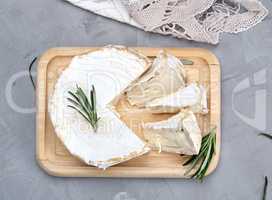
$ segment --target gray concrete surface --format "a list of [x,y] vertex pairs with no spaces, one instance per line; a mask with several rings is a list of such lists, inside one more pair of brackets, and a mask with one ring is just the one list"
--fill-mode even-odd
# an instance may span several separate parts
[[[263,177],[267,175],[271,183],[268,189],[268,199],[272,199],[272,141],[261,137],[257,136],[261,129],[272,132],[272,18],[271,13],[263,23],[248,31],[237,35],[224,35],[223,39],[218,46],[214,46],[181,40],[143,32],[129,26],[103,18],[82,10],[60,0],[9,0],[0,2],[0,34],[0,200],[34,199],[41,200],[97,200],[121,200],[174,199],[194,200],[198,199],[209,200],[239,200],[243,199],[252,200],[260,199],[263,185]],[[220,163],[216,171],[201,184],[188,180],[154,179],[134,179],[58,178],[49,176],[39,168],[35,160],[35,113],[23,114],[14,110],[6,97],[6,87],[10,79],[19,72],[24,72],[33,57],[39,55],[50,47],[61,46],[101,46],[108,44],[121,44],[129,46],[184,47],[200,47],[207,48],[214,52],[220,60],[222,67],[222,150]],[[29,108],[33,107],[35,102],[34,92],[28,77],[24,76],[12,84],[12,96],[14,100],[20,107]],[[263,0],[264,4],[272,11],[272,0]],[[243,87],[243,91],[238,91],[239,87]]]

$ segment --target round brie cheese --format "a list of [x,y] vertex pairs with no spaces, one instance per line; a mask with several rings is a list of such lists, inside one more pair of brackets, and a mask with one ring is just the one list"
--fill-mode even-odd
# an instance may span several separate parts
[[[121,120],[112,108],[111,102],[115,99],[127,88],[130,83],[138,78],[141,74],[145,72],[149,65],[149,61],[143,56],[131,50],[121,47],[117,47],[109,46],[97,51],[83,55],[74,57],[69,66],[63,72],[55,85],[54,92],[49,101],[49,113],[56,133],[70,153],[78,157],[86,163],[104,169],[115,164],[122,162],[143,154],[150,150],[143,141],[129,128]],[[98,122],[98,128],[95,133],[92,128],[82,116],[74,110],[68,107],[70,104],[67,98],[69,96],[68,91],[75,91],[77,85],[83,89],[87,95],[90,91],[92,84],[96,87],[97,111],[100,118]]]

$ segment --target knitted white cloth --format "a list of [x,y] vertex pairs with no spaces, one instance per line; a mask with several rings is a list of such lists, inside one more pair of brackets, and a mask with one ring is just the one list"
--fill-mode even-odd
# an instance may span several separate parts
[[93,12],[97,14],[117,20],[137,27],[149,31],[159,33],[166,35],[172,35],[179,38],[184,38],[190,40],[215,44],[219,43],[220,33],[225,32],[232,33],[236,33],[247,30],[262,21],[267,16],[268,11],[259,0],[67,0],[75,5]]

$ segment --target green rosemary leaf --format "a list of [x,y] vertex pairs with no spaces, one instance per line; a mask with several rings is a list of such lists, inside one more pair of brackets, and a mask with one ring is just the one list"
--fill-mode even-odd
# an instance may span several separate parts
[[85,116],[85,115],[79,108],[69,105],[67,106],[71,108],[72,108],[78,112],[80,114],[89,122],[90,122],[87,116]]
[[89,101],[84,92],[79,86],[76,92],[76,93],[79,98],[79,101],[80,99],[82,106],[83,104],[86,109],[87,110],[91,109],[90,108],[90,104]]
[[91,88],[90,94],[91,104],[92,110],[94,110],[96,105],[95,104],[95,97],[94,99],[95,94],[95,90],[92,84],[92,90]]
[[92,90],[90,92],[90,98],[87,97],[82,89],[77,85],[76,91],[74,93],[70,91],[67,93],[70,94],[71,98],[67,98],[68,101],[74,105],[68,105],[68,107],[72,108],[82,115],[90,124],[95,132],[97,131],[98,126],[98,122],[100,118],[97,116],[96,105],[96,95],[95,91],[94,86],[92,86]]
[[258,135],[266,137],[270,139],[272,139],[272,135],[265,133],[261,133]]
[[208,158],[206,163],[205,164],[203,160],[203,162],[199,171],[199,172],[195,178],[200,180],[202,182],[208,169],[209,165],[208,163],[210,163],[212,159],[214,151],[213,152],[213,148],[212,147],[210,154],[209,152]]
[[[208,154],[207,155],[204,159],[203,156],[199,156],[198,159],[199,160],[201,160],[201,163],[199,167],[196,172],[192,175],[193,178],[197,178],[198,180],[199,176],[201,179],[202,175],[202,170],[206,167],[205,162],[206,164],[209,159],[209,154],[210,154],[209,152],[211,148],[211,146],[209,146],[208,151],[206,151],[204,152]],[[195,167],[197,163],[193,166],[191,167],[193,168]]]
[[88,116],[90,115],[89,112],[90,109],[88,107],[88,99],[85,98],[85,95],[81,88],[80,88],[77,86],[78,87],[76,92],[75,93],[76,98],[77,96],[78,103],[79,103],[82,110],[84,110],[84,111]]
[[93,107],[95,111],[96,109],[96,98],[93,97],[96,97],[96,92],[94,87],[92,84],[92,88],[93,96],[92,94],[93,103]]
[[268,179],[266,175],[265,177],[265,181],[263,191],[262,200],[266,200],[267,192],[268,183]]
[[209,135],[206,135],[202,140],[200,151],[200,152],[203,151],[207,150],[207,148],[208,148],[210,144],[210,140]]
[[67,98],[67,100],[69,100],[73,105],[78,106],[79,106],[79,103],[74,100],[70,98]]
[[183,162],[183,166],[186,166],[195,160],[197,157],[196,155],[192,155],[194,156],[190,156],[192,157],[184,163]]
[[194,158],[196,159],[194,159],[189,163],[187,164],[191,164],[191,167],[186,171],[184,175],[188,175],[195,167],[198,163],[199,161],[203,160],[203,157],[206,151],[200,151],[200,153]]
[[200,171],[204,171],[202,170],[207,166],[209,161],[210,155],[212,155],[213,151],[212,148],[213,150],[213,145],[209,145],[207,152],[207,155],[203,161],[203,162],[200,168]]
[[79,101],[79,100],[77,96],[70,91],[68,91],[68,95],[69,93],[78,103]]

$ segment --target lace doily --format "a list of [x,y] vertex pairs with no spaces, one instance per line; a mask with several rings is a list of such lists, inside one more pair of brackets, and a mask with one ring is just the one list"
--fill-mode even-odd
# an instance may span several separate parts
[[154,32],[166,35],[171,35],[180,38],[184,38],[190,40],[215,44],[219,43],[220,33],[224,32],[233,33],[244,31],[254,26],[263,20],[267,16],[268,11],[259,0],[67,0],[78,6],[94,12],[98,14],[118,20],[127,23],[145,30],[146,31]]

